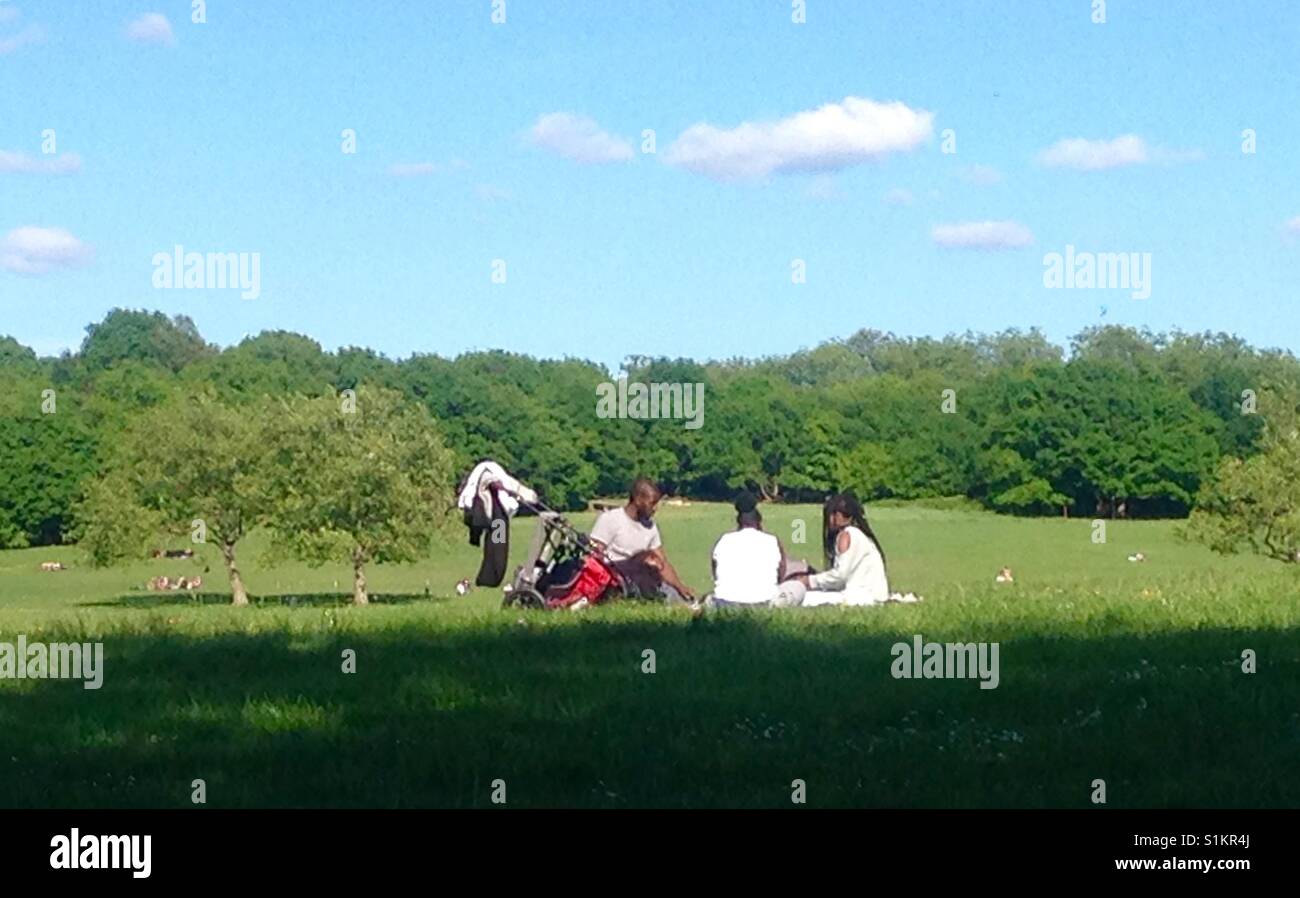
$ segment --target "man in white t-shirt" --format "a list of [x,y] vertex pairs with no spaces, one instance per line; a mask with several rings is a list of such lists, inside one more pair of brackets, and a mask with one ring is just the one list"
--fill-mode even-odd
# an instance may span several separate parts
[[589,537],[603,548],[606,556],[626,579],[630,580],[643,595],[657,594],[674,604],[694,599],[694,593],[680,578],[665,554],[661,537],[653,516],[661,495],[657,485],[645,478],[638,478],[631,487],[628,505],[606,511],[598,516]]
[[745,491],[735,502],[737,513],[737,529],[721,536],[715,545],[712,556],[715,586],[711,603],[716,607],[744,606],[749,607],[774,606],[782,607],[800,605],[806,588],[797,581],[782,582],[786,574],[787,563],[784,551],[777,537],[762,530],[762,518],[753,495]]

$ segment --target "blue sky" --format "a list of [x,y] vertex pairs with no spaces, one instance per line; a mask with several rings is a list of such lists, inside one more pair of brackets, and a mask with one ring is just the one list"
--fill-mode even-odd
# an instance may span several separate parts
[[[913,335],[1038,326],[1057,342],[1096,322],[1235,332],[1257,344],[1300,350],[1300,68],[1300,6],[1292,2],[1111,0],[1095,25],[1091,0],[806,2],[806,23],[795,24],[786,0],[705,3],[505,2],[506,23],[494,25],[492,0],[208,2],[206,24],[192,23],[190,0],[0,0],[0,330],[46,354],[79,344],[85,326],[116,305],[190,315],[208,339],[226,345],[267,328],[302,331],[328,347],[368,345],[392,356],[489,348],[617,362],[630,353],[713,358],[788,352],[867,327]],[[260,253],[261,296],[244,301],[236,290],[155,290],[153,257],[180,244],[188,251]],[[1135,301],[1128,290],[1054,290],[1043,287],[1044,254],[1077,251],[1151,253],[1151,297]],[[791,283],[792,260],[806,261],[806,284]],[[493,259],[506,261],[506,283],[491,283]],[[1243,130],[1256,130],[1257,153],[1242,153]],[[356,130],[357,153],[343,153],[343,130]],[[656,153],[642,153],[642,130],[655,130]],[[44,130],[55,129],[57,152],[42,153]],[[945,130],[956,132],[956,152],[944,153]]]

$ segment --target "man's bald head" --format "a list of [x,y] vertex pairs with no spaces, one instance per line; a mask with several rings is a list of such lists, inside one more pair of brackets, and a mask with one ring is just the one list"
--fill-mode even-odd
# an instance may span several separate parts
[[634,481],[629,492],[629,508],[634,518],[648,524],[652,519],[661,495],[659,488],[655,483],[647,478],[641,477]]
[[639,477],[632,484],[629,493],[629,500],[635,503],[639,500],[657,501],[660,496],[660,491],[657,485],[650,478]]

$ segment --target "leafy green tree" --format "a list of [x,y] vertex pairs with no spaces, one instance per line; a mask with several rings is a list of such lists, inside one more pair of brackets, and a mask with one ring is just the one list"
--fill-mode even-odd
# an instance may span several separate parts
[[1294,358],[1286,354],[1256,351],[1239,338],[1223,333],[1184,334],[1176,333],[1170,337],[1160,357],[1161,368],[1172,383],[1185,390],[1197,405],[1214,415],[1221,422],[1215,434],[1223,453],[1241,457],[1254,453],[1262,428],[1262,419],[1250,408],[1248,396],[1260,394],[1270,388],[1300,388],[1300,367]]
[[1136,371],[1148,371],[1158,366],[1160,352],[1166,342],[1165,336],[1154,334],[1148,330],[1116,325],[1097,325],[1084,330],[1071,339],[1072,359],[1100,362],[1114,362]]
[[705,495],[722,498],[745,486],[759,491],[765,498],[774,499],[780,496],[785,462],[791,450],[792,427],[789,417],[788,385],[769,375],[739,376],[723,382],[707,392],[704,423],[694,438],[693,472],[697,486]]
[[1261,415],[1265,421],[1262,452],[1246,460],[1230,457],[1222,459],[1214,477],[1202,487],[1197,504],[1182,532],[1187,537],[1205,544],[1222,553],[1248,552],[1288,563],[1300,562],[1300,418],[1294,398],[1284,398],[1272,394],[1262,400]]
[[38,374],[28,376],[0,370],[0,549],[63,543],[71,526],[71,507],[84,482],[96,472],[99,438],[78,395],[73,391],[51,390],[50,382]]
[[[83,496],[74,508],[76,519],[73,532],[80,548],[86,552],[95,567],[106,567],[122,561],[145,558],[156,545],[160,536],[168,533],[168,521],[162,509],[143,504],[139,483],[134,480],[126,468],[117,468],[89,482]],[[235,604],[247,603],[244,595],[242,603],[237,597]]]
[[239,344],[188,368],[184,374],[185,380],[196,385],[211,384],[224,396],[232,398],[248,398],[295,393],[318,396],[332,394],[332,384],[336,376],[333,361],[315,340],[295,333],[277,330],[264,332],[244,339]]
[[397,375],[397,365],[382,354],[369,349],[350,346],[339,350],[332,359],[335,370],[333,385],[337,390],[354,389],[363,384],[367,384],[395,389],[401,387]]
[[40,371],[40,363],[34,350],[20,343],[11,336],[0,336],[0,370],[33,375]]
[[197,541],[216,543],[228,574],[233,605],[248,605],[248,596],[237,561],[237,548],[242,539],[266,517],[269,471],[267,426],[275,420],[272,403],[236,407],[220,401],[211,390],[145,411],[132,420],[109,464],[109,475],[89,492],[79,510],[80,540],[96,564],[105,564],[142,553],[151,536],[188,534]]
[[[627,375],[642,382],[706,383],[704,429],[684,429],[678,421],[597,418],[595,387],[618,376],[581,359],[543,360],[504,351],[466,353],[451,360],[423,354],[395,362],[362,347],[326,352],[311,338],[282,331],[263,332],[221,352],[205,343],[188,319],[118,309],[90,328],[79,353],[43,360],[11,338],[0,338],[0,445],[6,464],[0,474],[0,539],[5,544],[42,544],[65,540],[74,498],[110,471],[99,447],[114,446],[134,416],[212,385],[228,403],[256,403],[264,397],[333,396],[338,389],[394,388],[434,414],[459,474],[483,457],[493,457],[542,492],[549,505],[578,509],[595,495],[621,494],[634,475],[651,476],[671,491],[708,499],[728,499],[742,485],[775,499],[808,500],[849,485],[867,497],[917,498],[961,494],[1008,513],[1184,514],[1221,454],[1247,459],[1260,451],[1261,420],[1247,400],[1271,387],[1300,388],[1300,363],[1290,353],[1254,348],[1226,334],[1160,334],[1116,326],[1087,329],[1072,340],[1070,361],[1037,330],[912,339],[869,329],[786,356],[708,362],[640,356],[627,359]],[[27,400],[49,387],[58,391],[60,415],[42,419]],[[955,390],[956,414],[939,412],[939,390]]]
[[894,460],[885,446],[871,442],[862,442],[847,448],[837,458],[835,477],[838,489],[851,491],[860,499],[864,501],[886,498],[892,496],[891,485],[898,481]]
[[[998,508],[1032,498],[1031,507],[1055,496],[1068,497],[1070,506],[1084,514],[1108,513],[1116,516],[1135,502],[1182,512],[1191,504],[1202,479],[1211,471],[1217,454],[1211,419],[1184,394],[1166,384],[1157,373],[1138,370],[1121,360],[1108,358],[1099,360],[1077,359],[1062,367],[1040,367],[1000,375],[978,399],[984,432],[982,497]],[[1015,457],[999,453],[1008,449]]]
[[201,337],[192,320],[185,316],[176,316],[170,319],[161,312],[134,311],[115,308],[100,323],[88,325],[79,353],[79,361],[89,372],[104,370],[123,360],[134,360],[161,367],[177,373],[190,363],[213,354],[214,350]]
[[279,551],[316,565],[340,560],[351,564],[354,576],[353,603],[362,605],[369,603],[365,567],[372,562],[408,562],[424,557],[451,520],[455,474],[452,453],[445,447],[440,429],[424,407],[390,390],[363,387],[353,396],[294,398],[280,403],[268,442],[272,445],[269,520]]
[[1014,449],[1005,447],[998,447],[982,451],[977,461],[977,480],[987,491],[988,503],[996,510],[1022,514],[1047,512],[1069,505],[1070,498],[1054,489],[1048,480],[1035,474],[1033,463]]
[[966,334],[964,339],[973,344],[986,374],[998,369],[1014,369],[1043,364],[1055,365],[1062,363],[1062,350],[1050,342],[1038,328],[1031,328],[1028,332],[1012,328],[993,335]]

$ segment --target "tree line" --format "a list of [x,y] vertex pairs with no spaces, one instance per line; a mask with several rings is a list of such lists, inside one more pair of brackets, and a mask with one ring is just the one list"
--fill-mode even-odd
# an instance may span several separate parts
[[[619,495],[633,475],[650,476],[672,493],[702,499],[727,499],[744,486],[773,501],[815,499],[846,488],[868,501],[961,496],[1000,512],[1029,515],[1183,516],[1208,501],[1206,490],[1229,463],[1248,464],[1271,448],[1260,397],[1296,394],[1300,364],[1289,352],[1258,349],[1229,334],[1161,334],[1115,326],[1090,327],[1059,348],[1036,330],[907,339],[869,329],[784,357],[706,361],[629,356],[624,375],[634,382],[705,384],[702,426],[691,430],[680,421],[598,417],[598,387],[619,376],[590,361],[541,359],[500,351],[393,359],[357,346],[328,352],[306,335],[268,331],[225,349],[207,343],[189,318],[118,308],[90,327],[78,351],[44,359],[12,338],[0,338],[0,547],[83,541],[95,552],[128,542],[128,522],[102,513],[107,508],[145,508],[145,528],[186,524],[178,496],[211,495],[205,522],[220,541],[264,525],[283,535],[282,544],[300,557],[368,559],[414,553],[411,523],[428,524],[411,510],[420,502],[450,503],[457,472],[490,455],[537,488],[552,507],[575,510],[595,496]],[[384,488],[406,499],[383,511],[399,522],[387,533],[379,520],[358,520],[358,484],[400,470],[409,478]],[[211,471],[194,460],[219,453],[231,470]],[[350,418],[339,410],[351,394],[362,413]],[[402,457],[408,443],[424,455]],[[429,477],[408,470],[418,460]],[[186,477],[204,481],[175,489]]]

